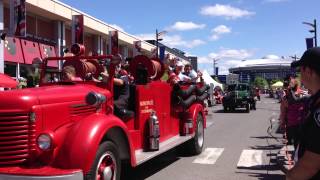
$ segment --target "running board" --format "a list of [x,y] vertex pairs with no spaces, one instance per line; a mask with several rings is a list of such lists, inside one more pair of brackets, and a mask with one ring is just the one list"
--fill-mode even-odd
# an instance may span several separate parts
[[145,152],[141,149],[135,151],[136,161],[137,166],[159,155],[189,140],[192,139],[193,136],[192,135],[184,136],[177,135],[161,143],[160,142],[159,151]]

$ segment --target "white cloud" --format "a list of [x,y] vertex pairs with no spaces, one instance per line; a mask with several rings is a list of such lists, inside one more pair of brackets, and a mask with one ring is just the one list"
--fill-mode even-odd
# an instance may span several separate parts
[[232,32],[231,31],[231,29],[224,25],[220,25],[218,26],[213,29],[212,28],[212,32],[216,33],[217,34],[224,34]]
[[138,35],[134,35],[142,40],[155,40],[156,39],[155,34],[136,34]]
[[[169,35],[165,34],[163,37],[163,41],[160,42],[168,46],[173,48],[176,47],[181,47],[190,49],[195,47],[198,46],[205,44],[206,42],[202,40],[198,39],[196,39],[188,41],[183,39],[180,35]],[[137,37],[143,40],[155,40],[155,34],[138,34]]]
[[224,17],[227,19],[235,19],[248,16],[251,16],[255,14],[255,12],[251,12],[246,10],[244,10],[228,5],[215,4],[217,5],[211,6],[205,6],[201,8],[200,12],[202,15],[211,16],[219,16]]
[[184,31],[196,29],[202,29],[206,27],[206,25],[204,24],[198,24],[188,21],[190,22],[183,22],[179,21],[177,22],[173,25],[168,28],[168,30]]
[[216,40],[220,39],[220,38],[222,34],[226,34],[231,33],[231,28],[228,27],[224,25],[220,25],[216,27],[211,30],[211,31],[213,34],[211,36],[211,40]]
[[120,31],[125,32],[123,28],[121,26],[114,24],[110,24],[108,25]]
[[177,47],[192,48],[205,44],[205,42],[199,39],[195,39],[190,41],[183,40],[181,36],[177,35],[169,36],[170,35],[165,35],[163,38],[163,43],[170,47]]
[[252,57],[254,54],[254,52],[250,50],[242,49],[225,49],[221,48],[218,52],[213,52],[207,55],[208,56],[199,57],[198,59],[199,69],[203,70],[207,70],[210,74],[213,70],[213,59],[218,59],[217,64],[218,62],[217,67],[219,67],[219,74],[228,74],[229,72],[229,68],[238,66],[243,63],[242,59],[246,59]]

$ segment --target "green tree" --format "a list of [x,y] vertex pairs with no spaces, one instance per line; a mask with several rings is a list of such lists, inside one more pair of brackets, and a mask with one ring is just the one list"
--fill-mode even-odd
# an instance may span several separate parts
[[268,87],[268,83],[266,79],[261,77],[256,77],[253,83],[254,86],[259,88],[262,89],[267,88]]

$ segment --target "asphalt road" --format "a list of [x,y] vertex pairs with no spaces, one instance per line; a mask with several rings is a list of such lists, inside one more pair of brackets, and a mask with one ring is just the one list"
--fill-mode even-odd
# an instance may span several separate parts
[[[280,179],[284,179],[284,175],[279,169],[276,163],[276,154],[281,147],[280,143],[281,139],[275,139],[266,132],[270,124],[270,118],[279,116],[279,104],[273,99],[267,98],[263,98],[257,104],[257,110],[246,114],[243,109],[230,113],[223,113],[221,104],[209,109],[211,110],[207,118],[207,123],[209,126],[205,131],[205,146],[201,155],[188,157],[183,155],[176,150],[172,150],[134,169],[124,169],[125,179],[136,180],[144,179],[153,180],[233,180],[270,179],[275,180]],[[278,137],[282,135],[274,135]],[[272,132],[275,128],[273,126]]]

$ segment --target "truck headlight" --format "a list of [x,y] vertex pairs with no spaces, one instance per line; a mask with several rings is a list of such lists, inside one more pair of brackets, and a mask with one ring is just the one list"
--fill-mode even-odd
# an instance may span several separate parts
[[86,97],[86,102],[89,106],[90,105],[98,107],[102,105],[101,104],[105,103],[106,101],[106,97],[102,94],[94,92],[89,92]]
[[42,134],[38,136],[37,140],[37,144],[40,149],[45,151],[51,149],[52,147],[52,139],[50,135],[48,134]]

